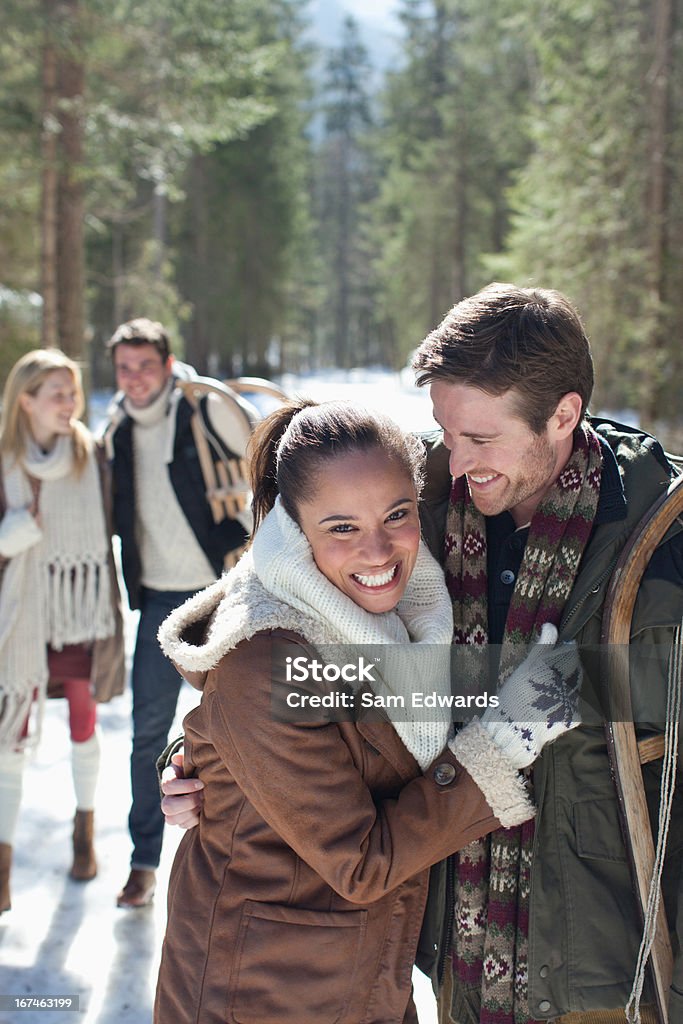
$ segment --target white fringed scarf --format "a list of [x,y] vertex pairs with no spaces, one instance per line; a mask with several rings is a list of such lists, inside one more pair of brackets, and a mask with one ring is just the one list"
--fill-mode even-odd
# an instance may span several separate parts
[[[374,692],[384,698],[391,695],[404,697],[404,709],[393,723],[398,735],[423,770],[445,747],[451,718],[447,710],[425,712],[412,709],[411,695],[416,689],[444,696],[450,694],[449,658],[452,633],[452,611],[441,568],[421,542],[416,564],[398,609],[377,615],[364,610],[332,584],[317,568],[307,538],[278,501],[255,535],[252,546],[233,570],[181,606],[162,625],[158,635],[163,650],[182,670],[210,671],[232,647],[262,630],[277,628],[294,631],[317,647],[349,645],[355,648],[379,645],[386,647],[379,666],[373,666]],[[199,647],[181,640],[183,632],[192,623],[212,615],[207,638]]]
[[[37,742],[48,680],[47,646],[60,650],[65,646],[107,638],[115,632],[109,573],[109,542],[104,518],[98,468],[92,452],[80,476],[74,472],[71,437],[59,437],[52,451],[44,453],[32,443],[23,462],[28,472],[40,481],[40,521],[43,535],[37,543],[11,558],[6,566],[0,593],[0,746],[26,746],[19,738],[36,693],[38,700],[37,728],[30,742]],[[27,508],[33,499],[29,480],[21,465],[3,460],[3,477],[8,510]]]

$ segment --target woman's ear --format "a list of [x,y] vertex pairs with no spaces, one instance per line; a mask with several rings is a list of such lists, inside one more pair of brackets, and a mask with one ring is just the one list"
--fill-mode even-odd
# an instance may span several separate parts
[[34,398],[33,396],[26,392],[22,392],[18,397],[19,405],[21,409],[26,415],[30,415],[31,410],[33,406]]

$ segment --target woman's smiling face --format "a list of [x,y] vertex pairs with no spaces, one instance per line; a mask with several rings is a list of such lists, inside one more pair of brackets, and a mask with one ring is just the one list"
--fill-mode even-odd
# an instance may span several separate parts
[[80,392],[72,373],[67,368],[50,371],[34,394],[22,393],[20,401],[28,420],[31,432],[35,441],[46,449],[52,446],[57,436],[71,434],[73,419],[80,407]]
[[352,600],[367,611],[378,613],[393,609],[402,597],[416,561],[420,538],[420,528],[415,485],[406,469],[379,449],[342,455],[324,463],[316,479],[316,489],[312,500],[299,503],[297,510],[299,524],[311,546],[316,564],[325,577]]

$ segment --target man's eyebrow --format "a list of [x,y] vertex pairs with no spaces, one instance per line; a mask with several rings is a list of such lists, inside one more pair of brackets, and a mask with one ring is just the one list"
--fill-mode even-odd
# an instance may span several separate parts
[[[148,368],[152,366],[163,365],[163,362],[160,365],[157,360],[149,358],[137,364],[137,369]],[[131,368],[127,362],[116,362],[115,360],[114,365],[115,369],[129,370]]]
[[489,433],[482,431],[461,431],[459,436],[473,438],[480,438],[493,439],[502,436],[500,432]]
[[[501,432],[489,433],[482,431],[461,431],[457,436],[472,438],[477,438],[494,439],[501,436]],[[432,414],[439,427],[446,432],[447,428],[442,424],[434,414]]]

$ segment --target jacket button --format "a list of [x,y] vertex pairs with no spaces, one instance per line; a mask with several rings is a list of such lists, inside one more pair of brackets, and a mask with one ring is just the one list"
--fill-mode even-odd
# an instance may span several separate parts
[[546,978],[549,974],[550,969],[548,965],[542,965],[539,970],[539,976],[542,978]]
[[551,1003],[547,1000],[542,1000],[538,1005],[539,1010],[544,1013],[547,1013],[551,1008]]
[[506,585],[512,585],[515,581],[515,573],[511,570],[504,570],[500,575],[501,582]]
[[447,763],[441,763],[436,766],[433,773],[434,780],[438,786],[445,786],[451,783],[455,777],[456,770],[453,764]]

